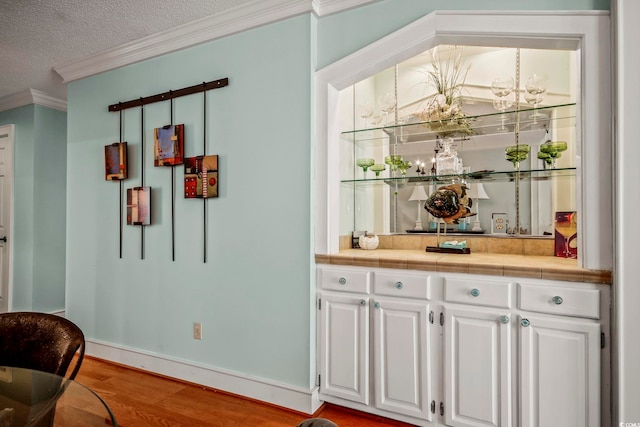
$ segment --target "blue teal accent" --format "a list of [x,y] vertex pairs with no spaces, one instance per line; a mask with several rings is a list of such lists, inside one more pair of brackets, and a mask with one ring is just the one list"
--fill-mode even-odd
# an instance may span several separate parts
[[66,180],[66,112],[31,104],[0,113],[0,125],[15,124],[14,145],[14,159],[13,250],[13,277],[12,310],[33,310],[49,312],[64,310],[65,302],[65,257],[66,235],[65,216]]
[[[68,84],[68,199],[67,316],[79,323],[89,338],[306,387],[309,381],[311,241],[310,119],[309,115],[311,76],[309,52],[310,16],[305,15]],[[118,183],[104,181],[103,147],[118,140],[118,114],[107,112],[107,105],[229,76],[229,87],[208,91],[208,152],[220,156],[219,198],[208,200],[208,261],[203,263],[203,201],[183,197],[183,167],[176,167],[175,262],[171,260],[171,168],[153,167],[153,129],[170,123],[169,102],[145,106],[145,186],[152,186],[152,225],[145,228],[145,255],[141,260],[141,232],[139,226],[124,226],[123,259],[119,259]],[[202,94],[176,99],[174,123],[185,123],[186,156],[202,155]],[[127,189],[142,184],[140,108],[125,112],[125,139],[129,145],[130,177],[124,184]],[[192,339],[192,322],[202,322],[203,341]]]
[[470,10],[490,11],[523,10],[610,10],[610,0],[482,0],[455,0],[451,1],[433,0],[385,0],[371,3],[365,6],[340,13],[321,18],[318,24],[318,55],[317,64],[319,69],[366,46],[372,42],[394,32],[421,17],[438,10],[449,10],[453,11]]
[[34,154],[34,192],[33,207],[34,232],[33,309],[46,312],[64,310],[65,304],[66,215],[67,137],[66,112],[36,105],[35,110],[35,120],[36,126],[34,134],[35,147]]
[[[313,71],[341,58],[437,8],[530,9],[602,9],[608,2],[559,0],[529,1],[461,1],[387,0],[326,17],[299,16],[70,83],[68,89],[66,315],[79,324],[91,340],[300,387],[313,388],[315,368],[315,322],[313,248],[313,124]],[[141,256],[142,232],[138,226],[123,226],[123,257],[119,258],[119,183],[104,181],[103,147],[119,140],[118,114],[106,111],[111,104],[224,77],[229,77],[229,86],[208,92],[208,154],[220,155],[220,198],[208,200],[208,262],[202,262],[202,200],[184,200],[182,193],[183,168],[176,167],[175,261],[171,261],[171,169],[153,167],[153,129],[170,123],[169,103],[165,102],[145,106],[143,154],[139,108],[124,111],[124,139],[129,145],[129,179],[124,182],[125,189],[142,185],[141,161],[144,156],[144,184],[152,187],[152,225],[144,229],[144,260]],[[202,94],[176,99],[174,123],[185,123],[186,156],[202,155]],[[192,339],[192,322],[202,322],[202,341]]]

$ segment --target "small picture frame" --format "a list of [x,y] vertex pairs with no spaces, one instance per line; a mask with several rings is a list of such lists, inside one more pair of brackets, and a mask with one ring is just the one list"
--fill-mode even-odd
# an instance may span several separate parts
[[218,182],[219,170],[218,155],[212,155],[208,156],[197,156],[184,159],[184,198],[214,198],[218,197]]
[[184,146],[184,124],[177,125],[168,125],[154,129],[154,166],[173,166],[183,164]]
[[507,234],[508,226],[509,225],[508,221],[508,217],[506,213],[492,213],[491,230],[491,234]]
[[135,187],[127,189],[127,225],[151,225],[151,187]]
[[127,161],[127,142],[117,142],[112,144],[111,144],[104,147],[105,175],[105,179],[108,181],[122,180],[127,179],[128,172]]

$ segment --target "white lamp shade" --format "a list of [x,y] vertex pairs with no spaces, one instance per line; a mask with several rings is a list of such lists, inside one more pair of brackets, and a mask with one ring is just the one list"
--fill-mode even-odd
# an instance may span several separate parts
[[424,187],[421,185],[416,185],[413,189],[413,190],[408,200],[411,201],[418,201],[427,200],[428,196],[425,191]]
[[469,198],[476,199],[489,199],[489,197],[484,188],[482,183],[472,183],[467,193]]

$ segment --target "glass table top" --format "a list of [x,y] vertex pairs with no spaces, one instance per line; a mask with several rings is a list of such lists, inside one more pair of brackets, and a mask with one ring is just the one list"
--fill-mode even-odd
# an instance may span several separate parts
[[34,370],[11,367],[0,367],[0,427],[42,427],[49,426],[62,427],[75,426],[79,427],[102,426],[118,426],[115,418],[107,404],[93,391],[80,383],[51,374]]

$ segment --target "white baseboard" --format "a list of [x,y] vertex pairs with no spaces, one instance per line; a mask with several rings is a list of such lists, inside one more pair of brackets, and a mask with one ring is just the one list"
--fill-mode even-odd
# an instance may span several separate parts
[[185,381],[217,389],[226,392],[261,401],[305,414],[312,415],[323,403],[319,400],[317,387],[306,389],[240,373],[216,368],[209,366],[140,350],[93,340],[86,340],[86,354],[95,357]]

